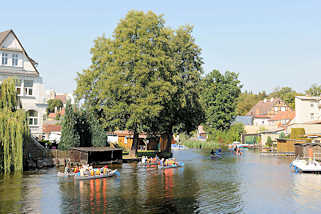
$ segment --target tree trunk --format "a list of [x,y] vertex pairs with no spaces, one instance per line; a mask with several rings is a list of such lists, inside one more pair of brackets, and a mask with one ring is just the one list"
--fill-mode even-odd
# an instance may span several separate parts
[[131,149],[131,155],[135,155],[136,156],[137,151],[137,147],[138,143],[139,133],[135,130],[134,129],[133,141]]
[[174,134],[170,133],[168,134],[167,135],[167,140],[165,152],[171,152],[171,144],[173,136],[173,135]]

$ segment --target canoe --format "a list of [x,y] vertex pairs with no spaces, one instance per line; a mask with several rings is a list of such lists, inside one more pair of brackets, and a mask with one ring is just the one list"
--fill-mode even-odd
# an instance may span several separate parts
[[177,166],[176,164],[167,166],[164,166],[158,165],[158,169],[165,169],[172,168],[183,167],[184,165],[184,163],[182,162],[178,162]]
[[222,154],[213,154],[215,155],[210,155],[210,158],[213,159],[219,159],[223,158]]
[[115,175],[119,175],[119,172],[118,174],[117,169],[114,170],[110,172],[111,173],[101,175],[87,176],[74,176],[74,179],[77,180],[82,180],[97,179],[111,177]]
[[58,172],[57,175],[59,177],[68,177],[75,176],[75,173],[67,173],[67,174],[62,172]]

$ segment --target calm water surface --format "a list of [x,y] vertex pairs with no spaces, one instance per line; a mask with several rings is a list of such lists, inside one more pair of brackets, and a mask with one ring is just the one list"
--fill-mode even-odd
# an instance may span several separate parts
[[247,150],[242,157],[235,157],[227,152],[223,160],[210,160],[208,154],[198,151],[186,150],[174,152],[174,156],[185,163],[184,168],[160,170],[153,168],[138,168],[135,163],[113,166],[119,169],[121,176],[117,178],[112,178],[84,181],[75,181],[56,177],[57,169],[51,169],[31,174],[25,174],[20,177],[0,178],[0,213],[268,213],[321,213],[321,175],[309,174],[296,174],[290,171],[289,167],[290,159],[263,156]]

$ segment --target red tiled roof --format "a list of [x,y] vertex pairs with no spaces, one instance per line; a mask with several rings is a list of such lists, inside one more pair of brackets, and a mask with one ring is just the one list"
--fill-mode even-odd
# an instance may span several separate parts
[[48,118],[56,118],[56,113],[49,113]]
[[270,120],[274,121],[285,120],[290,120],[294,119],[295,115],[295,111],[290,110],[288,111],[280,112],[277,114],[272,116]]
[[47,133],[56,132],[60,132],[61,130],[61,125],[57,124],[44,124],[43,127],[43,132]]

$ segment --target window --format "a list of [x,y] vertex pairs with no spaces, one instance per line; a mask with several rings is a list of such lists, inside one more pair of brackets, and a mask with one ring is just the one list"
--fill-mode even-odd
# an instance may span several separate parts
[[281,120],[281,124],[284,125],[286,125],[288,122],[288,120]]
[[283,113],[286,109],[286,107],[282,106],[281,109],[281,110]]
[[38,125],[38,112],[37,112],[33,110],[30,110],[27,112],[29,124],[30,126],[34,126]]
[[17,94],[18,96],[22,95],[22,89],[21,91],[22,85],[22,81],[20,80],[16,80],[16,84]]
[[12,54],[12,66],[18,66],[18,54]]
[[313,120],[314,120],[314,113],[310,113],[310,119]]
[[275,113],[276,112],[278,111],[278,107],[276,105],[274,108]]
[[33,91],[32,89],[33,85],[33,81],[31,80],[24,80],[24,94],[28,96],[29,96],[33,95]]
[[3,65],[7,65],[8,63],[8,54],[6,53],[2,53],[2,63]]

